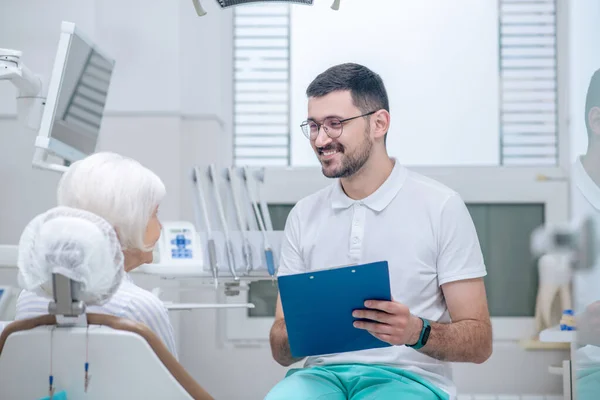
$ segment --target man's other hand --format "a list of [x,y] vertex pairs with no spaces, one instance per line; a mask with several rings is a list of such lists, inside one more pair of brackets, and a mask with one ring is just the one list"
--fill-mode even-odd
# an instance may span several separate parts
[[367,300],[365,304],[366,309],[356,310],[352,313],[355,318],[370,320],[368,321],[355,321],[354,326],[359,329],[363,329],[367,331],[377,338],[392,345],[416,344],[419,339],[422,328],[422,323],[421,319],[411,314],[408,307],[398,302],[392,301],[387,301]]

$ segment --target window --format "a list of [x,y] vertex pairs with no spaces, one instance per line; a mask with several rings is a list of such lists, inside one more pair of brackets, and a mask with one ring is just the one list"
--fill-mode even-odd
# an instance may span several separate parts
[[288,165],[290,156],[289,145],[289,78],[290,74],[289,51],[289,24],[290,8],[284,4],[238,6],[234,8],[234,159],[235,165]]
[[[257,5],[234,8],[235,49],[235,95],[234,161],[238,165],[316,165],[316,160],[308,143],[298,127],[306,112],[305,88],[316,74],[337,63],[351,61],[365,64],[381,74],[388,89],[393,117],[387,150],[408,165],[556,165],[558,160],[557,126],[558,122],[557,97],[556,0],[502,0],[481,2],[473,0],[410,2],[369,1],[369,8],[363,2],[346,0],[339,12],[329,10],[329,2],[317,2],[311,7],[300,5]],[[374,26],[378,29],[357,29],[359,26]]]
[[528,1],[508,0],[500,0],[500,46],[501,118],[500,122],[501,132],[500,139],[502,143],[501,165],[556,165],[558,159],[557,60],[557,24],[555,0]]

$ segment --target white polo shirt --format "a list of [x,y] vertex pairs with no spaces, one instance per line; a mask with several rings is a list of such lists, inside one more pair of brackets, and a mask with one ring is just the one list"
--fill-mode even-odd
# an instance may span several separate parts
[[[584,218],[589,217],[594,217],[598,222],[600,219],[600,189],[588,174],[584,167],[579,156],[572,167],[571,204],[571,216],[574,221],[579,222]],[[589,270],[579,270],[574,273],[574,296],[575,302],[574,307],[576,314],[584,311],[587,306],[593,302],[600,300],[600,263],[597,261],[593,268]]]
[[[584,168],[580,156],[572,166],[571,179],[571,218],[577,223],[587,217],[591,217],[595,218],[597,223],[600,222],[600,188],[592,179]],[[574,303],[574,310],[576,314],[582,313],[589,304],[600,300],[600,263],[597,259],[592,269],[575,271],[573,275]],[[575,356],[579,369],[596,368],[600,360],[600,348],[592,345],[588,345],[577,349]]]
[[[445,323],[451,321],[440,286],[449,282],[486,276],[486,270],[475,227],[464,203],[456,192],[433,180],[408,170],[396,161],[392,173],[377,191],[363,200],[355,201],[346,196],[338,180],[331,185],[303,199],[292,209],[286,222],[278,274],[282,276],[355,263],[359,264],[385,260],[389,263],[392,296],[396,300],[408,306],[413,314],[434,321]],[[449,394],[452,400],[457,394],[452,380],[450,364],[430,357],[406,346],[384,348],[307,358],[306,366],[346,363],[362,363],[391,365],[419,374]]]

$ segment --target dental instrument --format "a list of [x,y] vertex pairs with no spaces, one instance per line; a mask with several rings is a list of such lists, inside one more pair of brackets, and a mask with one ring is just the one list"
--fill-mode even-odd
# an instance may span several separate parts
[[209,178],[212,184],[213,191],[219,217],[225,238],[225,245],[229,269],[235,281],[239,280],[236,271],[235,260],[235,256],[233,251],[233,247],[229,233],[229,230],[219,189],[218,180],[215,165],[210,163],[208,171]]
[[264,220],[266,231],[273,231],[273,227],[271,218],[267,203],[266,202],[261,194],[261,190],[260,189],[262,184],[264,184],[265,176],[265,170],[266,169],[262,168],[255,172],[255,177],[257,182],[256,189],[257,200],[260,206],[261,212]]
[[245,190],[248,197],[251,203],[257,220],[259,225],[259,230],[263,233],[264,246],[264,250],[267,267],[268,272],[274,283],[275,275],[275,267],[272,247],[271,247],[265,228],[264,222],[259,209],[257,203],[252,195],[249,185],[248,181],[251,176],[249,172],[247,167],[243,167],[241,171]]
[[207,235],[207,245],[210,267],[213,276],[215,289],[218,289],[218,262],[214,237],[210,222],[206,201],[202,188],[201,174],[198,166],[194,167],[192,176],[198,198],[198,202],[194,202],[194,207],[196,211],[196,218],[199,219],[198,204],[199,203],[204,219]]
[[245,213],[242,212],[241,204],[233,183],[234,175],[233,168],[230,167],[225,170],[226,180],[228,182],[232,195],[233,202],[242,240],[242,252],[245,264],[245,271],[247,275],[253,268],[252,257],[252,248],[248,239],[247,233],[248,225],[245,219]]

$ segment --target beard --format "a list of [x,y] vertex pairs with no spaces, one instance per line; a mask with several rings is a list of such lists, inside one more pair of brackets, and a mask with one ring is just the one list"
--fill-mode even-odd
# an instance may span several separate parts
[[327,168],[327,165],[332,161],[321,161],[322,165],[322,171],[323,175],[329,178],[347,178],[357,173],[362,168],[369,158],[371,154],[373,143],[369,136],[369,132],[365,131],[364,140],[356,150],[346,155],[344,147],[337,142],[318,150],[323,151],[337,150],[342,155],[341,160],[341,164],[339,167],[332,169]]

